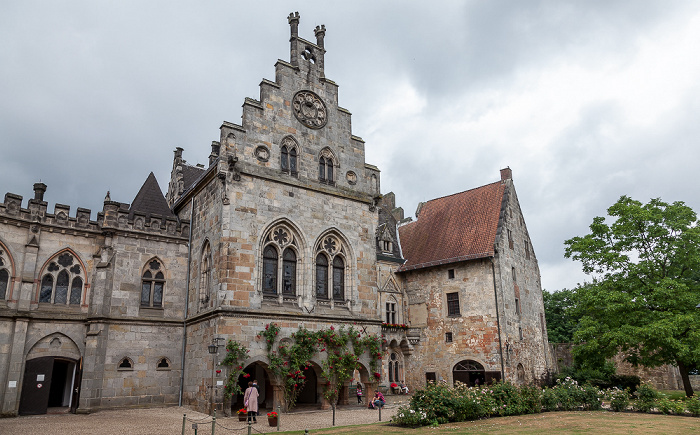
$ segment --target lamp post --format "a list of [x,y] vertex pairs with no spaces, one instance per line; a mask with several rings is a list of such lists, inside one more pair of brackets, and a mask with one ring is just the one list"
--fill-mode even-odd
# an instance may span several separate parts
[[225,339],[221,337],[214,337],[211,344],[208,347],[208,352],[213,355],[213,361],[211,377],[211,382],[210,405],[210,415],[212,415],[214,411],[214,391],[215,387],[214,380],[214,375],[217,363],[218,349],[221,345],[218,342]]

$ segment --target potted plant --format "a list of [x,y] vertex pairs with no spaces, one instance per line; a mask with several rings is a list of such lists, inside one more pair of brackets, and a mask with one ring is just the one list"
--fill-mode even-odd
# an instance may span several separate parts
[[239,421],[246,421],[247,419],[247,410],[246,408],[242,408],[237,411]]
[[391,383],[390,386],[394,394],[398,394],[399,392],[399,387],[397,383]]
[[267,413],[268,421],[269,425],[273,427],[277,426],[278,422],[278,413],[274,411]]

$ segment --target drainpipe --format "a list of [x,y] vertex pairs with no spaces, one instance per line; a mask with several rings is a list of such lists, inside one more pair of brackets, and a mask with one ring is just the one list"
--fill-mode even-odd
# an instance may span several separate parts
[[490,257],[492,269],[493,284],[495,301],[497,320],[498,331],[499,343],[499,352],[500,356],[501,368],[502,381],[505,382],[504,365],[502,342],[501,334],[500,321],[498,306],[498,300],[496,283],[495,270],[494,257]]
[[186,320],[188,315],[189,301],[190,279],[192,234],[194,201],[194,195],[191,200],[191,209],[188,242],[188,259],[186,277],[186,292],[185,307],[183,323],[183,340],[181,360],[181,374],[178,406],[182,406],[184,386],[185,360],[187,338],[186,329]]

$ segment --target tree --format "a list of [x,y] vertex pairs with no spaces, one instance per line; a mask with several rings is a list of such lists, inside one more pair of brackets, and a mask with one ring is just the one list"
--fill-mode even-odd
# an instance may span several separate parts
[[695,308],[700,301],[700,282],[697,278],[700,267],[700,233],[696,213],[682,202],[666,203],[654,198],[647,205],[623,195],[608,211],[609,218],[595,217],[590,227],[591,233],[582,237],[575,237],[566,241],[565,256],[582,262],[584,272],[593,276],[593,282],[576,289],[577,308],[582,316],[574,338],[580,345],[574,350],[577,355],[611,357],[621,351],[628,362],[653,367],[665,364],[674,364],[678,366],[687,396],[693,395],[688,372],[700,362],[700,310]]
[[578,325],[578,316],[574,315],[575,304],[574,300],[575,292],[571,290],[565,289],[551,293],[543,290],[543,295],[545,315],[547,322],[547,329],[549,342],[554,343],[569,343],[573,341],[573,334]]

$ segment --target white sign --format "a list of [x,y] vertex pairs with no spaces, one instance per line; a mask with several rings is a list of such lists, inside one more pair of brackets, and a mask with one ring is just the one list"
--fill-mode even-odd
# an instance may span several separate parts
[[9,381],[8,387],[11,388],[16,388],[17,382],[18,381]]
[[43,374],[38,374],[37,377],[37,382],[43,382],[45,379],[45,375]]
[[222,380],[217,380],[217,386],[223,386],[224,384]]

